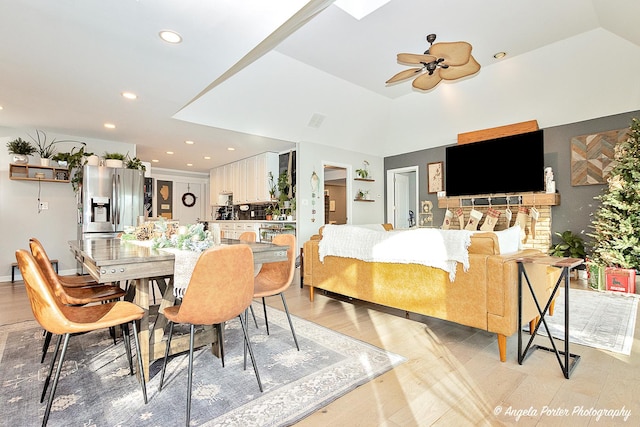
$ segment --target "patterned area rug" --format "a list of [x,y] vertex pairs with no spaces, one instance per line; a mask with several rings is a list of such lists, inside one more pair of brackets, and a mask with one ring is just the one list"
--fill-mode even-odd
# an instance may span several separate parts
[[[570,342],[623,354],[630,355],[633,342],[636,321],[638,302],[638,295],[609,292],[601,292],[586,290],[570,289],[570,307],[569,332]],[[564,339],[564,289],[560,288],[556,301],[554,315],[545,318],[553,336],[560,339]],[[540,325],[539,334],[545,333],[544,325]],[[528,325],[524,328],[528,331]]]
[[[404,362],[404,358],[298,318],[292,317],[300,346],[300,352],[296,350],[284,312],[268,308],[270,335],[266,335],[261,304],[253,304],[259,326],[258,330],[249,316],[249,329],[264,389],[261,394],[249,358],[247,370],[243,369],[242,333],[238,319],[227,323],[225,331],[225,366],[205,347],[195,353],[191,417],[191,425],[214,426],[270,426],[291,425],[359,386]],[[130,376],[122,339],[115,345],[105,330],[71,337],[48,426],[164,426],[185,424],[188,353],[177,355],[169,361],[163,390],[158,392],[160,360],[152,364],[152,377],[147,386],[149,403],[144,405],[141,390],[135,376]],[[39,364],[43,339],[42,330],[34,321],[0,327],[0,365],[2,426],[36,426],[41,424],[46,405],[38,402],[54,346],[54,339],[44,364]]]

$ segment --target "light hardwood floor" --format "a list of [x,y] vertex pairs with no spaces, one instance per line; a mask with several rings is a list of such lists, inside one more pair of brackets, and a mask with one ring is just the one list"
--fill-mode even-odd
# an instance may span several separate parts
[[[580,355],[581,360],[569,380],[564,379],[554,354],[537,351],[520,366],[517,362],[517,339],[515,335],[508,339],[508,357],[505,363],[499,362],[496,338],[493,334],[435,319],[412,315],[408,320],[400,313],[390,314],[361,303],[353,303],[317,294],[314,303],[309,302],[307,289],[300,289],[297,279],[285,294],[291,313],[405,357],[405,363],[349,393],[301,421],[298,426],[484,426],[508,425],[529,426],[587,426],[640,425],[640,328],[636,324],[635,341],[631,357],[576,345],[571,345],[571,351]],[[23,283],[0,283],[0,325],[32,319]],[[622,415],[614,417],[606,411],[623,410],[630,411],[626,423]],[[268,298],[267,302],[276,308],[282,308],[279,298]],[[585,288],[584,282],[574,282],[572,287]],[[548,338],[540,343],[548,346]]]

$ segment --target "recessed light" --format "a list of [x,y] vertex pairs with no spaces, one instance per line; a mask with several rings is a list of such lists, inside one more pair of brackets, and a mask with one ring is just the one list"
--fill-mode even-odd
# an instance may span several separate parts
[[492,56],[496,59],[500,59],[504,58],[507,54],[506,52],[499,52],[495,54]]
[[160,161],[157,159],[152,159],[151,161],[154,163],[158,163]]
[[104,126],[105,128],[110,129],[114,129],[116,128],[115,124],[109,123],[105,123]]
[[230,151],[235,151],[235,148],[231,147],[228,147],[227,150]]
[[122,92],[121,95],[125,98],[132,100],[133,100],[137,99],[137,95],[131,92]]
[[172,44],[176,44],[181,43],[182,39],[182,38],[177,32],[170,30],[164,30],[159,32],[159,35],[161,39],[168,43]]
[[0,110],[3,110],[3,108],[0,104]]
[[175,153],[172,151],[167,151],[166,154],[172,155]]
[[185,164],[190,167],[193,166],[193,165],[194,164],[190,163]]
[[186,139],[185,144],[192,145],[194,144],[194,141],[190,140],[187,140]]
[[204,156],[205,161],[206,160],[210,160],[212,158],[209,156]]

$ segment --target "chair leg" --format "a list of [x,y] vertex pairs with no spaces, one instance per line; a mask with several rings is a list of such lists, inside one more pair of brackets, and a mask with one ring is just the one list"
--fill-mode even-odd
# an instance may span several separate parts
[[[249,308],[251,312],[256,328],[259,328],[253,307],[251,306],[253,305],[249,305]],[[245,320],[246,322],[246,319]]]
[[173,331],[174,322],[170,321],[169,324],[169,333],[165,351],[165,353],[161,375],[159,387],[160,392],[162,388],[165,375],[166,368],[168,356],[170,351],[170,347]]
[[43,363],[47,353],[50,342],[52,337],[52,333],[45,331],[45,339],[43,344],[42,351],[41,363]]
[[264,311],[265,323],[267,334],[268,336],[269,334],[269,328],[267,315],[267,311],[266,306],[265,297],[262,297],[263,311]]
[[42,424],[43,427],[47,424],[55,393],[65,356],[69,341],[70,334],[68,333],[64,335],[64,342],[60,360],[59,360],[52,388],[46,408]]
[[216,329],[218,338],[218,342],[220,350],[220,356],[223,369],[225,365],[224,352],[224,340],[222,328],[224,327],[224,324],[218,324],[214,326]]
[[293,325],[285,298],[284,293],[280,293],[281,298],[284,306],[285,311],[293,336],[296,347],[299,352],[299,346],[295,332]]
[[133,327],[134,339],[136,347],[137,358],[138,362],[138,371],[140,375],[140,380],[142,388],[144,403],[147,404],[148,402],[147,395],[145,374],[143,366],[140,348],[140,345],[137,328],[135,319],[132,323]]
[[126,323],[122,325],[123,335],[123,341],[125,346],[125,350],[127,354],[128,361],[130,369],[130,375],[134,375],[132,357],[131,345],[129,332],[129,328],[127,323]]
[[259,374],[257,365],[252,347],[249,338],[246,325],[241,315],[237,317],[239,317],[244,336],[244,339],[246,344],[246,348],[248,348],[256,376],[260,391],[263,392],[263,388]]
[[40,403],[43,403],[53,371],[55,363],[63,336],[59,335],[57,340],[56,345],[52,359],[50,364],[49,371],[44,383],[42,392],[40,400]]
[[191,324],[190,327],[190,345],[189,354],[188,377],[187,404],[186,426],[189,427],[190,421],[191,403],[192,385],[193,363],[194,339],[195,325]]

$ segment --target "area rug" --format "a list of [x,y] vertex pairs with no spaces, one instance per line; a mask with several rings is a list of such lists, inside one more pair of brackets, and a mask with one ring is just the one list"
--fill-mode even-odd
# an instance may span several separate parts
[[[573,343],[606,350],[627,355],[631,354],[636,321],[639,296],[612,292],[602,292],[587,290],[571,289],[569,305],[569,341]],[[560,288],[556,301],[554,315],[544,317],[553,337],[564,339],[564,289]],[[542,323],[538,329],[539,334],[545,334],[545,328]],[[524,329],[528,331],[528,324]]]
[[[297,352],[284,312],[268,308],[270,335],[266,335],[261,304],[254,303],[259,329],[249,317],[251,339],[264,389],[261,394],[249,358],[247,369],[243,369],[242,331],[238,319],[228,322],[225,329],[225,366],[205,347],[195,353],[191,417],[191,425],[206,426],[270,426],[291,425],[352,390],[404,362],[404,358],[297,317],[292,317],[300,347]],[[144,405],[140,387],[135,376],[130,376],[122,339],[115,345],[105,330],[71,337],[48,426],[160,426],[181,425],[185,424],[188,357],[186,353],[170,358],[162,391],[158,391],[161,360],[151,366],[152,376],[147,388],[149,403]],[[0,401],[1,425],[37,426],[41,424],[46,404],[38,403],[54,345],[41,365],[42,330],[34,321],[0,327],[0,376],[2,391]]]

